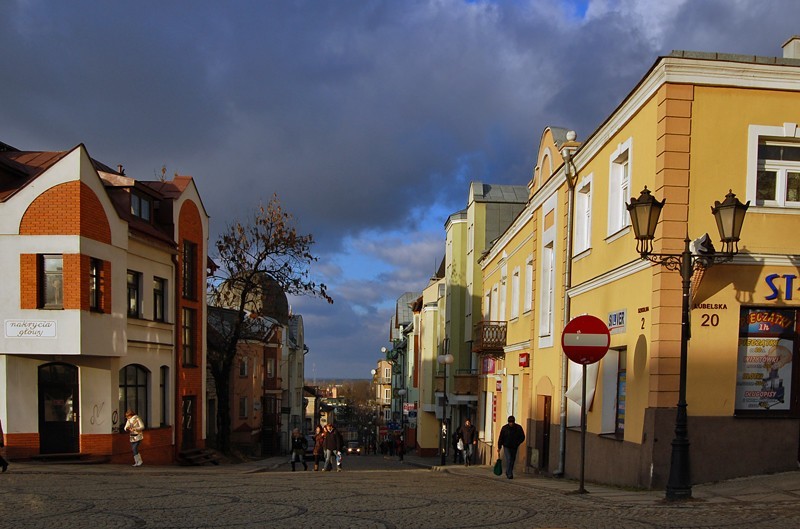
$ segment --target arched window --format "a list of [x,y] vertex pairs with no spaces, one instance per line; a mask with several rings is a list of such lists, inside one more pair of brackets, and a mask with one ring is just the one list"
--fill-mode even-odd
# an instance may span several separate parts
[[[149,372],[143,366],[131,364],[121,369],[119,375],[119,408],[120,416],[124,416],[125,411],[128,409],[135,411],[144,422],[146,427],[150,427],[149,414],[148,383]],[[121,426],[124,427],[124,420],[121,420]]]

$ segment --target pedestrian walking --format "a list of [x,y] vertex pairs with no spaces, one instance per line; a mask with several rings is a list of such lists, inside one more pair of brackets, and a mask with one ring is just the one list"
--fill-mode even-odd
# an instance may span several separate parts
[[325,427],[326,434],[323,443],[323,447],[325,455],[325,462],[323,471],[331,471],[335,469],[338,471],[342,470],[340,462],[336,461],[341,457],[341,451],[343,444],[343,439],[340,432],[335,427],[332,423],[328,423]]
[[525,441],[525,435],[522,427],[515,422],[515,418],[513,415],[508,417],[507,424],[502,427],[498,439],[498,457],[500,457],[502,449],[505,449],[506,475],[508,479],[513,479],[513,470],[518,448]]
[[319,463],[324,454],[323,443],[325,435],[325,432],[321,425],[317,425],[315,428],[314,437],[314,446],[313,450],[314,464],[314,471],[319,471]]
[[477,429],[472,423],[470,419],[466,419],[461,427],[457,431],[462,444],[462,450],[464,465],[468,467],[472,464],[472,459],[475,448],[477,444]]
[[451,439],[451,443],[453,455],[453,464],[456,464],[462,456],[463,446],[463,442],[461,438],[460,428],[452,433]]
[[141,455],[139,453],[139,446],[143,439],[143,432],[145,428],[143,421],[132,409],[128,409],[125,414],[126,422],[124,429],[129,433],[131,446],[134,459],[134,467],[142,466],[143,463]]
[[295,428],[292,430],[291,443],[291,465],[292,471],[295,471],[295,465],[298,461],[302,463],[304,470],[308,470],[308,467],[305,461],[305,455],[308,445],[308,441],[302,434],[299,428]]
[[396,452],[399,458],[399,461],[403,461],[405,452],[404,440],[404,436],[401,434],[396,434],[396,442],[395,444],[396,448]]
[[5,457],[5,445],[4,434],[2,426],[2,422],[0,420],[0,465],[2,468],[2,472],[6,472],[8,468],[9,464]]

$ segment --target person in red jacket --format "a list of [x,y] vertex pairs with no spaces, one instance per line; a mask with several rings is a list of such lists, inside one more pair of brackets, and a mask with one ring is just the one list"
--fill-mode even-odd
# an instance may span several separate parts
[[508,479],[513,479],[513,469],[518,448],[525,441],[525,435],[523,429],[520,425],[516,424],[514,416],[509,416],[507,424],[502,427],[498,439],[498,457],[500,457],[502,448],[505,448],[506,471],[506,475]]

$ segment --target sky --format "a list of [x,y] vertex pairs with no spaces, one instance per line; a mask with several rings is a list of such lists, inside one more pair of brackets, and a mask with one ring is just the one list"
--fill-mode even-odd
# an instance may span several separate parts
[[404,292],[422,292],[444,255],[444,224],[449,214],[465,209],[470,182],[527,185],[533,170],[540,137],[548,125],[576,130],[579,142],[589,136],[618,105],[661,55],[680,50],[782,56],[781,44],[800,31],[800,3],[796,0],[536,0],[484,1],[444,0],[194,1],[146,0],[131,2],[4,0],[0,28],[0,140],[22,150],[61,151],[83,143],[92,157],[112,167],[123,164],[127,175],[142,180],[155,180],[162,172],[193,176],[211,220],[210,248],[228,224],[242,220],[276,194],[300,231],[314,236],[312,278],[327,285],[335,304],[308,297],[291,297],[292,312],[304,317],[307,379],[368,378],[389,341],[389,324],[397,300]]

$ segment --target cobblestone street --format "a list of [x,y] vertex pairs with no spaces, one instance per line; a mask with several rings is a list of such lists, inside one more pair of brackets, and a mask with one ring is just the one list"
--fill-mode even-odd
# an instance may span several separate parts
[[[800,527],[800,504],[797,493],[797,473],[784,474],[780,479],[793,481],[781,491],[770,490],[757,481],[732,482],[698,494],[702,498],[678,504],[664,503],[661,493],[606,490],[577,495],[568,481],[555,488],[552,481],[520,476],[512,481],[492,476],[489,467],[449,467],[443,472],[366,456],[343,472],[290,472],[285,462],[272,469],[234,465],[215,467],[143,467],[139,469],[116,465],[69,466],[17,464],[0,477],[0,528],[213,528],[238,527],[291,528],[445,528],[468,527],[546,528],[631,528]],[[750,490],[764,488],[762,494],[750,497]],[[736,499],[737,493],[750,499]]]

